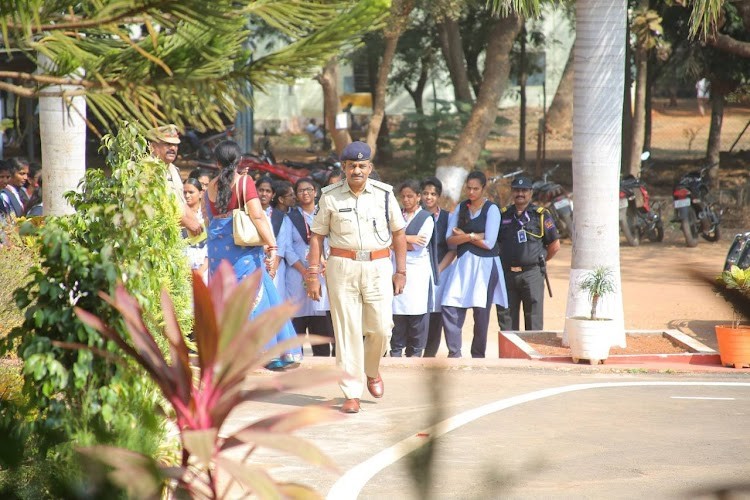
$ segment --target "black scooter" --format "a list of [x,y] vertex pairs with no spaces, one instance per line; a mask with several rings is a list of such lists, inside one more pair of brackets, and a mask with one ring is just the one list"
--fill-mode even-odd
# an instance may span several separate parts
[[740,233],[736,235],[731,245],[726,258],[724,267],[724,271],[729,271],[733,265],[738,267],[743,270],[750,268],[750,231],[744,233]]

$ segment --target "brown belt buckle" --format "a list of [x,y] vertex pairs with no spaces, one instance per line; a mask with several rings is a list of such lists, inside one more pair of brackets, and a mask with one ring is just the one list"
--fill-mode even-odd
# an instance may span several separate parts
[[355,256],[354,260],[357,261],[370,261],[371,259],[371,253],[370,251],[360,250],[356,250],[355,252]]
[[523,270],[523,268],[521,267],[510,267],[510,271],[513,272],[522,272]]

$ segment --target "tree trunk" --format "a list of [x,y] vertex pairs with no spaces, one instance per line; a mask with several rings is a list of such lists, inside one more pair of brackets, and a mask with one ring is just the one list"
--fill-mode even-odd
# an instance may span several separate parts
[[411,97],[414,103],[415,109],[418,114],[424,114],[423,101],[423,95],[429,76],[429,62],[423,58],[421,62],[420,75],[415,88],[411,89],[408,84],[404,84],[405,89]]
[[467,69],[462,48],[463,47],[458,20],[447,18],[437,25],[441,50],[447,66],[454,89],[454,96],[457,101],[472,102],[473,99],[470,87]]
[[526,65],[527,61],[526,46],[526,30],[523,26],[520,33],[520,54],[519,77],[520,109],[519,107],[519,151],[518,160],[521,168],[525,168],[526,158],[525,160],[526,138],[526,115],[527,97],[526,93],[527,73]]
[[718,192],[719,186],[719,168],[721,144],[721,131],[723,122],[724,108],[724,95],[718,91],[714,90],[716,86],[712,85],[711,98],[712,109],[711,110],[711,119],[707,145],[706,159],[709,165],[712,165],[710,172],[711,184],[712,188]]
[[494,22],[488,38],[482,87],[471,114],[451,153],[438,164],[437,175],[443,183],[443,195],[457,202],[461,193],[461,188],[469,170],[474,166],[478,159],[497,117],[498,103],[507,85],[510,66],[509,56],[514,40],[523,24],[519,16],[512,15],[498,19]]
[[398,42],[401,32],[395,29],[394,32],[385,36],[385,47],[382,59],[378,68],[378,75],[373,98],[373,112],[368,125],[366,141],[372,150],[372,157],[375,156],[377,149],[377,140],[383,121],[385,113],[386,93],[387,81]]
[[568,59],[554,97],[548,111],[546,118],[546,124],[547,130],[553,133],[560,133],[569,129],[572,127],[573,110],[573,103],[574,65],[573,61],[574,49],[571,47]]
[[629,26],[626,26],[626,49],[624,75],[624,81],[621,132],[621,144],[629,146],[621,148],[621,165],[626,166],[630,165],[630,146],[632,139],[632,108],[631,91],[633,83],[631,76],[631,63],[632,53],[629,41],[630,33]]
[[645,105],[644,128],[644,136],[643,151],[651,151],[652,147],[651,141],[652,139],[652,127],[653,123],[652,118],[652,105],[653,107],[652,96],[653,85],[654,79],[652,74],[653,68],[653,58],[649,56],[648,71],[647,69],[648,77],[645,95]]
[[[575,97],[573,131],[573,185],[576,196],[576,215],[573,236],[573,247],[567,308],[567,316],[586,316],[592,307],[586,293],[581,291],[578,284],[583,274],[601,266],[611,269],[615,275],[616,291],[599,299],[599,316],[613,318],[615,327],[611,330],[611,344],[625,346],[624,324],[619,261],[619,160],[621,152],[621,128],[626,38],[627,0],[580,0],[577,4],[577,12],[575,51]],[[567,331],[562,341],[567,342]]]
[[343,150],[348,144],[352,142],[351,137],[347,129],[343,129],[337,130],[335,126],[335,119],[340,110],[340,102],[338,92],[338,63],[336,58],[332,58],[324,67],[321,73],[316,76],[316,80],[321,84],[323,91],[324,104],[325,114],[324,119],[326,130],[330,133],[336,153],[340,155]]
[[631,175],[638,176],[640,171],[641,160],[640,156],[643,151],[645,128],[645,112],[646,90],[648,79],[648,54],[646,50],[636,47],[635,56],[636,67],[635,98],[632,125],[631,143],[623,145],[630,148],[629,163],[628,171]]

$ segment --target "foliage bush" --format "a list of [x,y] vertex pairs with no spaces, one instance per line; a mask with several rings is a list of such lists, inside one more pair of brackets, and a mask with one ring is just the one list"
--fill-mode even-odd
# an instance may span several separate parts
[[[81,447],[80,452],[98,465],[105,465],[105,475],[135,498],[229,498],[249,495],[260,498],[317,498],[315,491],[301,484],[276,482],[262,464],[248,460],[257,447],[269,448],[293,455],[314,464],[334,468],[333,462],[311,443],[290,434],[295,430],[337,417],[328,407],[314,405],[259,420],[229,433],[223,425],[236,407],[246,402],[267,398],[269,394],[339,380],[343,373],[337,370],[321,370],[285,373],[270,379],[246,380],[247,374],[264,366],[272,359],[305,341],[300,337],[288,339],[266,350],[264,346],[290,318],[296,307],[287,303],[262,311],[255,319],[249,319],[261,281],[261,273],[257,272],[238,283],[232,265],[223,261],[210,285],[206,286],[196,272],[193,280],[197,366],[191,365],[188,349],[174,315],[174,306],[168,294],[163,292],[162,302],[166,323],[163,331],[170,343],[170,355],[160,353],[153,334],[143,322],[143,313],[136,300],[119,284],[114,296],[101,295],[125,317],[133,347],[109,324],[83,308],[76,308],[76,312],[83,321],[119,346],[124,356],[136,361],[155,382],[172,409],[170,415],[180,436],[182,459],[179,466],[167,466],[150,455],[110,446]],[[237,448],[249,446],[242,459],[237,460]],[[323,337],[311,336],[312,343],[326,342]],[[165,496],[164,486],[171,488]]]
[[[191,330],[190,273],[183,252],[177,205],[166,190],[166,165],[149,157],[146,140],[138,135],[134,126],[124,123],[117,135],[104,137],[103,143],[111,173],[109,177],[99,170],[88,170],[78,192],[66,195],[77,213],[64,217],[49,217],[43,227],[37,228],[27,223],[21,227],[21,235],[32,235],[38,240],[38,263],[31,268],[29,285],[16,289],[14,296],[17,307],[25,311],[24,320],[0,345],[0,356],[15,350],[23,362],[24,390],[29,404],[22,407],[5,404],[2,415],[8,431],[27,452],[26,457],[15,461],[16,467],[27,462],[65,464],[63,484],[75,484],[77,472],[71,461],[73,445],[109,443],[151,454],[156,452],[165,434],[164,420],[155,416],[154,407],[160,400],[154,384],[127,364],[113,362],[108,353],[117,352],[117,347],[80,322],[73,312],[75,305],[94,311],[123,333],[127,331],[118,313],[98,297],[98,291],[113,292],[119,280],[143,307],[146,324],[160,330],[163,320],[159,296],[164,288],[174,297],[177,318],[184,332]],[[164,338],[158,340],[164,350],[168,346]],[[90,349],[104,355],[94,357]],[[60,477],[46,481],[49,486]]]
[[27,288],[30,281],[29,270],[37,261],[37,251],[33,246],[32,242],[22,239],[18,234],[15,227],[9,225],[0,229],[5,234],[7,241],[5,245],[0,248],[0,276],[2,276],[2,285],[0,289],[0,339],[4,338],[13,328],[22,324],[24,318],[23,313],[16,305],[12,295],[16,289]]

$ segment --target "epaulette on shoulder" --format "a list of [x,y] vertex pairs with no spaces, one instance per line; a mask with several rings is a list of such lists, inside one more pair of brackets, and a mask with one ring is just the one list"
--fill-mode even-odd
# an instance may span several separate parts
[[368,179],[372,186],[387,191],[393,191],[393,187],[389,184],[379,181],[372,179]]
[[500,208],[501,213],[506,213],[508,209],[508,207],[506,206],[504,206]]
[[326,193],[338,187],[342,186],[345,181],[344,179],[330,185],[326,186],[321,189],[321,193]]

